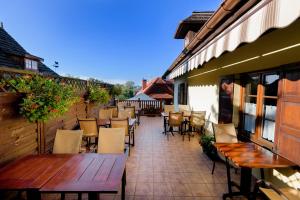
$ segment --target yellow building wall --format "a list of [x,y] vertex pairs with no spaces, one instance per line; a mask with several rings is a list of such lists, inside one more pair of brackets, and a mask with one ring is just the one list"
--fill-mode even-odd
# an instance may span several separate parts
[[[199,68],[191,71],[187,73],[188,91],[188,97],[190,105],[195,110],[207,110],[207,115],[206,117],[209,122],[217,123],[219,107],[218,103],[219,93],[219,85],[220,77],[227,75],[231,75],[235,74],[237,79],[234,88],[234,106],[233,121],[237,126],[239,118],[238,114],[240,99],[240,90],[238,74],[242,73],[251,72],[275,68],[286,64],[298,62],[300,61],[300,20],[298,20],[286,28],[275,30],[265,34],[251,44],[243,44],[238,48],[232,52],[228,52],[217,58],[213,59]],[[211,131],[210,125],[208,125],[208,131]]]
[[[240,97],[239,74],[244,73],[270,69],[282,66],[292,63],[300,62],[300,20],[298,20],[286,28],[272,31],[266,34],[251,44],[242,44],[239,48],[232,52],[228,52],[216,59],[211,60],[198,69],[190,71],[187,75],[188,89],[190,106],[196,110],[206,110],[208,123],[207,128],[207,133],[211,132],[211,122],[217,123],[218,119],[218,114],[219,82],[221,76],[230,75],[235,75],[236,79],[234,87],[234,98],[233,102],[234,106],[233,115],[233,121],[237,126],[239,118],[238,114],[239,110]],[[299,172],[288,170],[277,171],[273,170],[266,170],[266,177],[281,186],[284,183],[295,188],[300,188],[300,177]],[[259,176],[258,172],[254,170],[254,175]]]

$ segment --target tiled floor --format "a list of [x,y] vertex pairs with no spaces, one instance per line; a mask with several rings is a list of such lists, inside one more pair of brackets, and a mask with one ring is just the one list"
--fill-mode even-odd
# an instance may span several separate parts
[[[205,200],[220,199],[223,193],[227,192],[226,176],[225,165],[221,163],[217,163],[214,175],[211,175],[212,163],[202,152],[199,142],[199,138],[196,136],[191,138],[191,142],[187,138],[184,142],[181,135],[170,136],[169,142],[166,136],[162,134],[163,128],[163,122],[161,117],[142,117],[140,126],[136,128],[135,141],[136,146],[131,148],[131,153],[127,162],[127,174],[126,199],[160,199],[164,200],[199,199]],[[120,194],[116,195],[101,194],[99,199],[112,199],[116,200],[120,199]],[[68,199],[77,199],[77,195],[67,195]],[[238,180],[239,176],[233,173],[233,178]],[[44,198],[51,199],[47,194]],[[83,199],[87,198],[85,194]]]

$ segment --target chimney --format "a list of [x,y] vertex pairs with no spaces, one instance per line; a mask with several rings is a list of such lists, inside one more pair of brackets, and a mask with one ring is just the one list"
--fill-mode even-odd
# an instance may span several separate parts
[[3,22],[1,22],[0,25],[0,26],[3,30],[4,27]]
[[147,84],[147,80],[145,79],[143,79],[142,82],[142,89],[144,90],[146,88]]

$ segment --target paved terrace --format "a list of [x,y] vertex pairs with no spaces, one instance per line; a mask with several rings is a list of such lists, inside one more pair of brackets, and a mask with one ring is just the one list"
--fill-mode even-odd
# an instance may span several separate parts
[[[170,136],[169,142],[166,136],[162,134],[163,128],[163,120],[159,117],[142,117],[140,126],[136,128],[135,138],[136,140],[135,147],[131,148],[131,154],[127,162],[127,174],[126,199],[146,199],[179,200],[186,199],[191,200],[195,199],[208,200],[222,199],[222,194],[227,192],[227,189],[225,165],[221,163],[217,163],[214,175],[211,175],[212,161],[203,153],[199,144],[199,136],[191,137],[191,141],[186,140],[182,142],[182,136],[176,133],[174,137]],[[120,193],[116,195],[106,194],[100,194],[100,200],[116,200],[120,199]],[[43,195],[43,199],[59,199],[59,195],[50,194]],[[77,195],[71,194],[67,194],[65,199],[77,199]],[[237,179],[240,177],[232,172],[232,180]],[[87,195],[83,194],[83,199],[87,199]]]

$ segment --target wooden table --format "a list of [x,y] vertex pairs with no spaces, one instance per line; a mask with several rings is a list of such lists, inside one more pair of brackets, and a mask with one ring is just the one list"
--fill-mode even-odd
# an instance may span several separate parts
[[[214,145],[218,151],[222,153],[226,159],[227,174],[228,182],[228,193],[222,197],[230,197],[236,195],[244,195],[248,197],[250,196],[251,190],[252,168],[257,168],[261,169],[268,168],[284,168],[292,166],[296,166],[296,164],[260,146],[253,143],[215,143]],[[231,188],[231,184],[236,185],[238,184],[232,182],[230,176],[230,168],[228,160],[229,159],[236,165],[241,168],[240,191],[233,193]]]
[[75,154],[63,155],[53,154],[51,155],[31,155],[15,161],[0,170],[0,190],[23,190],[27,191],[28,199],[41,199],[40,192],[73,192],[80,193],[85,192],[89,194],[89,199],[97,199],[97,193],[117,193],[120,185],[122,182],[122,199],[125,199],[125,190],[126,172],[125,170],[126,156],[122,154]]

